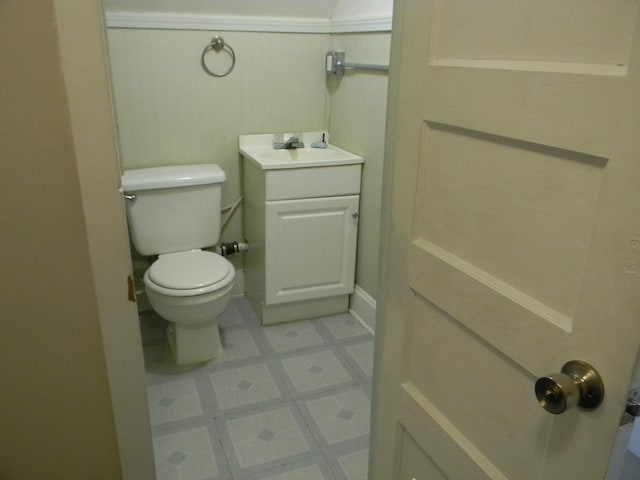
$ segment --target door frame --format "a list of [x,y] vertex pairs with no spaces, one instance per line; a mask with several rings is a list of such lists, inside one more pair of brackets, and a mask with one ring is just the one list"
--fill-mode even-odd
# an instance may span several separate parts
[[132,480],[156,478],[146,391],[145,371],[136,302],[131,290],[133,281],[130,250],[123,199],[120,188],[121,173],[106,50],[105,25],[101,0],[82,2],[63,0],[54,0],[61,63],[64,79],[83,209],[100,324],[102,335],[123,479]]

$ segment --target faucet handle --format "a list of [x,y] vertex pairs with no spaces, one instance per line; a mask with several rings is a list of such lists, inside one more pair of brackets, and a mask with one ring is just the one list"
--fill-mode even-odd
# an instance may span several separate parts
[[274,134],[273,139],[273,149],[289,149],[304,148],[304,143],[300,141],[301,134],[291,134],[288,139],[285,140],[283,134]]
[[276,149],[282,149],[284,146],[285,141],[284,138],[284,134],[280,133],[277,133],[273,135],[273,148]]

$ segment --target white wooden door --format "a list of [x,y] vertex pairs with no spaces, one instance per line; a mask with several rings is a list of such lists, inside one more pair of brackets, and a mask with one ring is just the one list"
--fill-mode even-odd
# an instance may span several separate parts
[[[395,1],[387,147],[383,251],[376,350],[370,479],[603,479],[640,341],[640,50],[637,1],[565,0]],[[603,404],[594,412],[573,408],[558,416],[543,411],[532,392],[537,377],[558,372],[567,360],[586,360],[602,374],[606,391]]]
[[266,202],[266,220],[266,271],[266,305],[322,298],[352,293],[354,286],[355,260],[357,233],[359,195]]

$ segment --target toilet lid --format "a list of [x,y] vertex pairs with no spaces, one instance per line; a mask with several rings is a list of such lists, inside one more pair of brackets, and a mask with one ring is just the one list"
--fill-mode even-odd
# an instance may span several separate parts
[[149,279],[161,287],[177,290],[190,290],[209,286],[222,281],[228,276],[232,268],[230,263],[222,257],[213,253],[198,250],[160,255],[157,261],[152,264],[148,271]]

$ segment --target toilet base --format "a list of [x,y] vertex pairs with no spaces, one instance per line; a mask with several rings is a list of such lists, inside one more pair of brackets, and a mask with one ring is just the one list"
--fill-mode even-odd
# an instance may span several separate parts
[[170,322],[167,328],[167,332],[168,342],[173,355],[174,360],[177,365],[187,365],[211,361],[222,355],[222,348],[217,321],[213,322],[204,324],[192,324],[182,325]]

